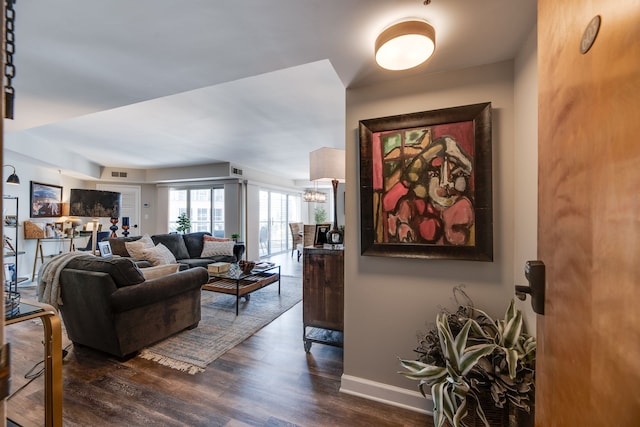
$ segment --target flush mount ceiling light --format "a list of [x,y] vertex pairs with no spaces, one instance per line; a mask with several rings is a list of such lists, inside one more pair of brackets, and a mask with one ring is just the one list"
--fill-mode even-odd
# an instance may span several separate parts
[[431,57],[435,49],[435,30],[431,25],[424,21],[416,20],[409,20],[392,25],[384,30],[377,38],[375,44],[375,54],[376,62],[383,68],[390,70],[404,70],[412,68],[421,64]]

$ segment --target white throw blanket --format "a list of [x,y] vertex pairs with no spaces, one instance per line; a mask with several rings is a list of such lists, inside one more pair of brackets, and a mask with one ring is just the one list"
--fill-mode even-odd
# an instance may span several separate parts
[[38,280],[38,286],[37,293],[38,301],[51,305],[57,309],[62,303],[59,284],[59,277],[62,270],[72,259],[79,257],[95,257],[92,254],[84,252],[72,252],[60,254],[54,257],[49,261],[42,265],[39,271]]

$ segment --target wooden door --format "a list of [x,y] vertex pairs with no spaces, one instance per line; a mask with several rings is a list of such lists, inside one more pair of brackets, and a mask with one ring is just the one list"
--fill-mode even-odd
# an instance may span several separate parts
[[[536,426],[640,426],[640,0],[591,1],[583,0],[538,0],[539,131],[539,216],[538,245],[539,257],[547,266],[545,316],[538,316],[537,326],[539,343],[536,400]],[[585,55],[579,49],[584,29],[595,15],[601,15],[601,26],[595,44]]]

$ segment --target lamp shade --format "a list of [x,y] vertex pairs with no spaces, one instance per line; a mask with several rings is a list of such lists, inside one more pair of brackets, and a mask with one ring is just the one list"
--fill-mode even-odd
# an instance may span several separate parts
[[15,185],[19,185],[20,184],[20,180],[16,173],[15,167],[12,165],[3,165],[3,167],[11,167],[13,171],[9,176],[6,181],[7,183]]
[[310,181],[328,181],[337,180],[340,182],[345,182],[345,151],[332,148],[324,147],[310,153]]
[[70,194],[69,211],[69,215],[81,217],[99,217],[118,218],[120,215],[121,197],[121,193],[108,191],[81,189],[71,189]]
[[409,20],[392,25],[384,30],[377,38],[375,44],[375,54],[376,62],[383,68],[391,70],[406,70],[417,66],[424,62],[431,57],[435,49],[435,30],[431,25],[424,21],[416,20]]

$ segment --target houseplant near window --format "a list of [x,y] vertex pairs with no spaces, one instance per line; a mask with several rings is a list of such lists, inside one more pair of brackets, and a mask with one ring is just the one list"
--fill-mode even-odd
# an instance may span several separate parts
[[184,234],[185,233],[189,230],[191,226],[190,219],[187,215],[187,214],[183,212],[178,217],[176,231],[180,232]]
[[324,208],[319,206],[314,209],[314,219],[316,224],[321,224],[326,222],[327,220],[327,214]]
[[[435,328],[427,332],[420,340],[419,346],[415,351],[420,355],[418,360],[400,360],[401,365],[407,370],[398,372],[409,378],[418,380],[421,393],[426,397],[425,387],[429,386],[434,405],[434,422],[436,427],[441,427],[447,422],[454,427],[462,427],[472,425],[470,421],[476,414],[483,426],[492,427],[485,414],[498,408],[515,408],[529,413],[534,395],[534,380],[536,340],[524,331],[522,313],[516,309],[512,300],[506,311],[504,319],[494,320],[484,311],[474,308],[472,303],[459,307],[455,313],[444,311],[437,315]],[[514,417],[515,410],[508,415]]]

